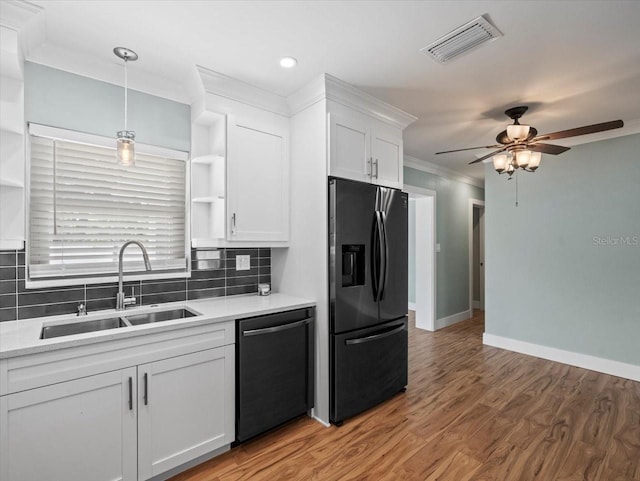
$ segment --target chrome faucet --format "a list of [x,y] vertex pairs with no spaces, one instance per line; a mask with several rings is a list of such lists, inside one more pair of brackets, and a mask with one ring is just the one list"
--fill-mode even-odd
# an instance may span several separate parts
[[125,297],[123,289],[123,255],[125,250],[129,245],[134,244],[138,245],[142,252],[146,270],[151,271],[151,266],[146,249],[142,243],[138,241],[132,240],[124,243],[121,248],[119,254],[119,276],[118,291],[116,301],[116,311],[124,310],[127,305],[136,304],[135,294],[130,297]]

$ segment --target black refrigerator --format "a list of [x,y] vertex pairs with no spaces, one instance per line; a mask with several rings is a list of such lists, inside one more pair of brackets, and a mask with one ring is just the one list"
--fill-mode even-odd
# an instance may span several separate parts
[[408,326],[407,321],[408,299],[408,195],[398,190],[365,183],[335,178],[329,178],[329,261],[330,341],[331,374],[330,379],[330,421],[338,426],[347,418],[374,406],[405,389],[407,382],[408,358]]

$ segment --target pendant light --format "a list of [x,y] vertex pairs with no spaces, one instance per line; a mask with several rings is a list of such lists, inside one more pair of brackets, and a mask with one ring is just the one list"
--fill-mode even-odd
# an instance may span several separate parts
[[138,55],[133,51],[124,47],[116,47],[113,51],[116,56],[124,60],[124,70],[125,74],[124,81],[124,130],[117,132],[117,161],[119,165],[128,166],[135,166],[135,132],[127,130],[128,98],[128,89],[127,66],[128,61],[137,61]]

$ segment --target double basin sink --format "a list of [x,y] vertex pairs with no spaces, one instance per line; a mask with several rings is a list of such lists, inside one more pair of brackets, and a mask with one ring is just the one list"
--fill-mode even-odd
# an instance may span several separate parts
[[42,329],[40,339],[48,339],[65,336],[99,331],[146,324],[193,317],[200,314],[186,308],[176,308],[178,309],[162,310],[139,314],[131,313],[133,314],[124,313],[118,316],[92,320],[45,326]]

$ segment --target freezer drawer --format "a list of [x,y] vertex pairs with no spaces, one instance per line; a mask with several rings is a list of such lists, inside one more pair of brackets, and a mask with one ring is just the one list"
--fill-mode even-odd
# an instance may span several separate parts
[[402,390],[407,384],[408,356],[408,330],[407,317],[374,327],[332,336],[332,379],[330,419],[332,423],[340,423],[345,419],[376,405]]
[[314,308],[309,308],[258,317],[237,321],[236,438],[238,442],[245,441],[274,427],[307,412],[313,407],[314,397]]

